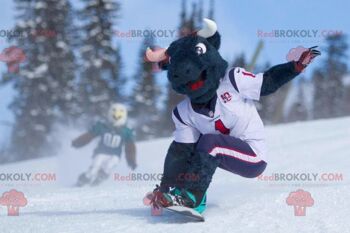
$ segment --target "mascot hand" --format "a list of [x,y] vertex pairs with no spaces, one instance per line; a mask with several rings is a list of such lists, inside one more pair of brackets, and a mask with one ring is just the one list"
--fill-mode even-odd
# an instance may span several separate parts
[[295,62],[295,68],[297,72],[301,72],[312,62],[314,58],[322,54],[321,53],[321,52],[315,48],[317,48],[317,46],[314,46],[310,48],[302,53],[298,61]]

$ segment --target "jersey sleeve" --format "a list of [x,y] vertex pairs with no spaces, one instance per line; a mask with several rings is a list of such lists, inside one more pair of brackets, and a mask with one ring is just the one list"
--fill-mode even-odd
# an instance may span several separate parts
[[98,136],[103,134],[105,130],[105,125],[101,122],[96,122],[95,124],[90,127],[89,132],[94,135]]
[[133,142],[135,137],[134,134],[134,130],[131,129],[127,127],[125,127],[123,131],[123,137],[126,143],[127,142]]
[[174,137],[176,142],[183,143],[194,143],[198,141],[200,134],[200,132],[196,129],[184,121],[183,117],[181,117],[177,106],[173,111],[172,116],[175,126]]
[[245,99],[258,100],[260,99],[260,95],[263,79],[263,73],[254,74],[245,70],[245,69],[237,67],[238,68],[231,69],[229,72],[229,78],[231,83],[241,97]]

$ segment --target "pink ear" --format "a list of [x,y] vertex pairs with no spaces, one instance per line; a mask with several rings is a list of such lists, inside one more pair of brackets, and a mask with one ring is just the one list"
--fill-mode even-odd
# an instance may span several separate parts
[[158,48],[154,50],[152,50],[149,48],[147,48],[145,55],[145,60],[149,62],[159,62],[164,61],[168,59],[168,57],[166,53],[166,49],[162,48]]

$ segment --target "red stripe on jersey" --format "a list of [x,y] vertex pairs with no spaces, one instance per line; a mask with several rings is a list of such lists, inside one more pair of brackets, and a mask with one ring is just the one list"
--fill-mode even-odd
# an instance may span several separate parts
[[243,75],[252,77],[253,78],[257,77],[253,74],[249,72],[246,72],[242,71]]

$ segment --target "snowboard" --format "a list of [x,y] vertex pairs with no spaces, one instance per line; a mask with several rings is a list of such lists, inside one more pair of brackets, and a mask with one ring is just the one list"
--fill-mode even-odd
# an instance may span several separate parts
[[[183,206],[171,206],[163,208],[171,212],[178,213],[176,214],[182,215],[186,217],[191,218],[197,221],[205,221],[205,219],[202,214],[201,214],[192,208],[187,207]],[[149,206],[151,207],[151,211],[152,215],[157,216],[161,215],[162,213],[162,207],[155,207],[152,203],[151,201],[153,197],[153,193],[149,191],[143,199],[143,201],[144,205]]]
[[171,207],[166,207],[165,209],[179,214],[193,219],[195,220],[204,222],[205,220],[205,219],[202,214],[201,214],[192,208],[187,207],[183,206],[169,206]]

